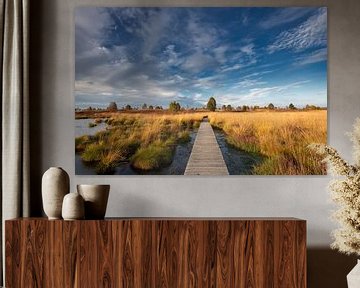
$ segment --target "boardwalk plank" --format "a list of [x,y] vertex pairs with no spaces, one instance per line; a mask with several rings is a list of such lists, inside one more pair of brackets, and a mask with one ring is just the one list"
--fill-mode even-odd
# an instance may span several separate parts
[[214,175],[229,175],[229,173],[223,157],[222,153],[218,144],[213,130],[211,126],[207,120],[205,120],[200,125],[190,157],[188,161],[186,169],[184,175],[205,175],[209,176]]

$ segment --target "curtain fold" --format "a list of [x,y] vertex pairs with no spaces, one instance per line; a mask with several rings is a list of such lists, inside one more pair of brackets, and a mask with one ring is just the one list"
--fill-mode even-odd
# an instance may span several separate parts
[[29,119],[28,64],[29,30],[29,0],[0,0],[1,18],[1,39],[1,94],[2,98],[1,105],[1,133],[2,137],[1,146],[1,168],[1,189],[2,211],[1,215],[2,229],[2,267],[1,271],[4,271],[5,256],[4,229],[4,221],[12,218],[29,216],[29,203],[30,187],[29,179],[30,175],[29,166]]

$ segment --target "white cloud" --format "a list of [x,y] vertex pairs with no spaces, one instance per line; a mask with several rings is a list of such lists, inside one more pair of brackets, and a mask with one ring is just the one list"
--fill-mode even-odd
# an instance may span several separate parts
[[191,13],[189,15],[189,19],[187,27],[186,27],[188,35],[192,38],[187,40],[193,48],[198,49],[207,49],[212,47],[218,42],[219,36],[221,33],[219,30],[213,27],[209,24],[202,21],[199,17],[195,15]]
[[[276,103],[282,101],[281,97],[285,95],[287,96],[291,95],[294,96],[294,89],[300,88],[304,87],[302,86],[310,81],[305,80],[283,85],[264,87],[258,87],[249,89],[247,93],[241,93],[234,91],[236,89],[232,89],[225,93],[221,93],[220,95],[216,97],[217,102],[223,104],[229,104],[235,107],[241,105],[264,105],[271,102]],[[247,83],[251,85],[251,81]],[[257,85],[261,85],[260,81]],[[276,100],[279,99],[279,101]]]
[[180,65],[182,63],[182,59],[179,56],[179,52],[178,54],[175,50],[175,45],[173,44],[169,44],[171,45],[167,45],[165,49],[164,54],[167,59],[165,65],[176,66]]
[[200,93],[195,93],[193,97],[198,99],[202,97],[202,94]]
[[259,98],[265,97],[269,96],[274,93],[280,93],[286,91],[287,91],[291,88],[300,88],[304,84],[310,82],[309,80],[303,80],[305,81],[300,81],[292,83],[285,85],[269,87],[255,88],[250,89],[249,91],[250,92],[242,96],[243,99],[248,99],[256,97]]
[[308,48],[325,46],[327,43],[327,8],[319,8],[316,14],[308,18],[305,22],[301,24],[297,27],[289,30],[281,32],[276,38],[273,44],[269,45],[267,49],[269,53],[274,53],[274,52],[286,49],[291,49],[297,51],[304,50]]
[[[77,57],[90,50],[92,50],[96,47],[101,47],[104,39],[104,30],[108,27],[115,25],[111,18],[108,14],[106,10],[102,8],[86,7],[79,7],[75,9],[75,32],[76,36],[75,38],[76,44],[75,46],[76,50],[75,52]],[[93,20],[96,19],[96,21]]]
[[102,83],[89,81],[85,81],[79,80],[80,81],[75,81],[75,90],[79,92],[81,91],[83,93],[89,93],[93,94],[98,93],[100,94],[105,93],[111,94],[114,90],[111,86],[107,85],[105,85]]
[[266,97],[270,95],[270,94],[275,92],[277,93],[286,90],[286,88],[281,86],[275,86],[273,87],[255,88],[250,89],[250,92],[243,97],[244,98],[242,99],[258,97],[256,98],[262,97]]
[[268,82],[262,81],[259,79],[245,79],[243,80],[238,82],[234,84],[233,89],[242,88],[247,88],[255,86],[262,85],[266,84]]
[[[79,7],[75,9],[75,28],[86,34],[86,36],[91,36],[96,37],[101,36],[104,28],[114,25],[114,23],[107,13],[106,9],[102,8],[92,7]],[[76,35],[77,37],[82,35]],[[96,21],[93,20],[96,19]]]
[[217,63],[215,59],[209,55],[204,53],[200,51],[198,51],[193,54],[187,57],[184,63],[182,64],[182,68],[191,72],[196,73],[208,68],[216,67]]
[[250,66],[257,63],[257,56],[255,50],[255,46],[253,43],[249,43],[249,44],[242,46],[237,50],[238,52],[233,54],[231,58],[232,59],[226,59],[232,64],[227,64],[223,65],[220,69],[220,72],[226,72],[238,70],[242,69],[242,68]]
[[255,54],[254,50],[254,46],[256,46],[252,43],[248,44],[244,46],[240,47],[240,51],[245,54],[251,56]]
[[200,103],[205,104],[208,99],[209,98],[201,93],[196,93],[192,96],[193,100],[194,100]]
[[[248,79],[249,78],[256,77],[271,73],[275,72],[277,70],[262,70],[259,72],[254,72],[246,75],[242,78]],[[262,66],[261,68],[263,68]]]
[[327,60],[327,48],[321,48],[323,49],[319,49],[309,54],[298,57],[296,62],[295,65],[300,65],[300,66],[317,63],[322,62]]
[[303,17],[313,11],[313,8],[297,7],[288,7],[281,9],[277,9],[270,17],[262,21],[258,24],[261,28],[266,29],[270,29],[277,26],[293,22]]
[[142,23],[141,32],[142,38],[144,42],[143,47],[143,52],[145,56],[150,56],[153,49],[157,46],[161,39],[167,35],[165,32],[171,24],[171,17],[169,13],[162,12],[154,13],[150,16],[146,20],[141,22]]
[[168,86],[177,85],[182,85],[183,82],[189,80],[177,74],[174,75],[169,75],[166,79],[160,80],[154,80],[160,85]]
[[221,68],[221,72],[227,72],[241,69],[243,66],[240,64],[236,64],[232,66],[227,66],[222,69]]
[[223,78],[224,77],[220,74],[217,74],[217,75],[199,78],[193,80],[193,85],[191,85],[195,88],[210,89],[215,88],[221,86],[221,82]]
[[113,9],[107,9],[108,13],[111,18],[116,20],[127,32],[142,39],[141,45],[137,45],[137,48],[141,50],[143,58],[151,58],[151,54],[161,40],[169,34],[165,33],[172,28],[170,24],[172,15],[170,11],[164,12],[164,10],[150,9],[150,8],[146,11],[141,8],[129,8]]
[[229,48],[228,47],[224,45],[221,45],[213,49],[212,50],[214,54],[215,58],[220,64],[224,64],[227,61],[226,56],[226,52],[227,52]]

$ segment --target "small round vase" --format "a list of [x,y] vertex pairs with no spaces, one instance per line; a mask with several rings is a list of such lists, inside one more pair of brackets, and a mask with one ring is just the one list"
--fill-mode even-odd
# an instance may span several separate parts
[[66,171],[59,167],[51,167],[43,174],[42,181],[42,192],[43,208],[45,212],[49,219],[61,219],[62,205],[63,199],[65,195],[69,193],[69,182],[70,184],[69,176]]
[[76,193],[70,193],[66,195],[65,196],[63,200],[62,209],[62,216],[64,220],[78,220],[83,219],[85,215],[84,206],[84,201],[81,195],[75,192]]
[[85,202],[85,219],[104,219],[106,212],[107,205],[110,188],[110,185],[92,185],[80,184],[82,185],[77,185],[77,189],[78,193],[82,196]]

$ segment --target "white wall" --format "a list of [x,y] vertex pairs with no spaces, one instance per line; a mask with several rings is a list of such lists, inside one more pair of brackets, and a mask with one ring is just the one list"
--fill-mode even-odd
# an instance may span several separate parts
[[308,221],[308,247],[327,246],[330,242],[329,232],[335,227],[328,218],[332,209],[326,189],[329,177],[325,176],[242,176],[216,177],[146,176],[74,176],[74,99],[73,95],[74,75],[74,39],[73,6],[89,4],[101,6],[136,5],[142,6],[150,1],[153,5],[193,6],[190,2],[195,2],[200,6],[238,5],[277,6],[285,5],[292,6],[320,5],[328,6],[329,59],[328,64],[329,108],[328,117],[329,143],[337,148],[350,160],[351,145],[344,133],[350,129],[355,118],[360,115],[360,32],[360,1],[353,0],[341,1],[288,0],[230,1],[156,1],[104,0],[82,0],[73,1],[56,0],[32,2],[32,26],[31,79],[32,117],[31,121],[32,133],[33,189],[38,191],[41,175],[49,166],[61,166],[67,170],[71,176],[72,190],[80,183],[111,183],[111,195],[109,201],[107,216],[274,216],[289,216],[302,218]]

